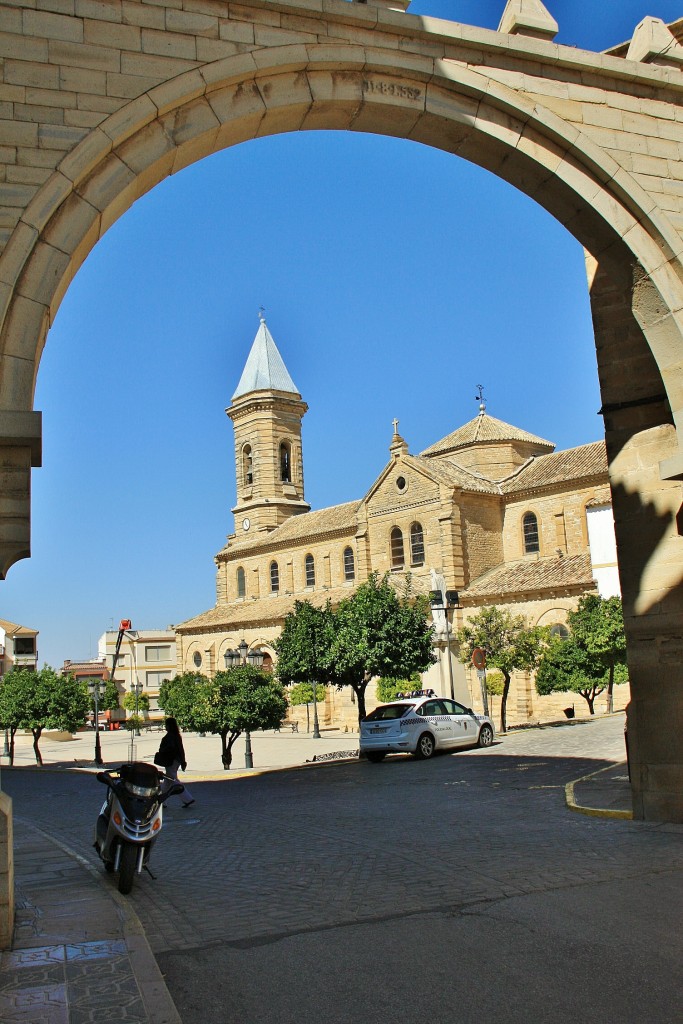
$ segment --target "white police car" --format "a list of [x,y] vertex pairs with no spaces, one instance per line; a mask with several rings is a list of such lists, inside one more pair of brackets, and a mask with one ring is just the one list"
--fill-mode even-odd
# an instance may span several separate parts
[[380,762],[388,752],[408,752],[421,759],[430,758],[436,751],[471,746],[488,747],[494,742],[494,727],[490,718],[478,714],[451,699],[437,697],[432,690],[419,690],[405,695],[399,694],[396,700],[379,706],[362,721],[360,727],[360,751],[372,762]]

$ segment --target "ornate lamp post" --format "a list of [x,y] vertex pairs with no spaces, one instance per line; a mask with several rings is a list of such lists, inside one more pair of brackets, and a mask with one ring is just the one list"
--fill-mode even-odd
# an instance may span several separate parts
[[[262,651],[258,650],[253,650],[249,651],[248,645],[243,638],[236,650],[227,650],[224,655],[226,670],[237,667],[241,665],[249,664],[256,668],[260,668],[264,660],[264,655]],[[246,748],[245,749],[245,768],[249,769],[253,767],[253,761],[250,731],[246,730],[245,735]]]
[[451,700],[455,700],[454,691],[454,684],[451,653],[451,635],[449,618],[448,614],[450,610],[459,608],[459,595],[457,591],[446,591],[437,590],[429,592],[430,604],[433,611],[442,611],[445,617],[447,645],[447,656],[449,673],[450,691]]
[[101,750],[99,728],[99,698],[104,692],[105,685],[104,680],[96,679],[92,679],[88,681],[88,688],[94,699],[95,711],[94,723],[96,736],[95,741],[95,763],[98,767],[103,765]]

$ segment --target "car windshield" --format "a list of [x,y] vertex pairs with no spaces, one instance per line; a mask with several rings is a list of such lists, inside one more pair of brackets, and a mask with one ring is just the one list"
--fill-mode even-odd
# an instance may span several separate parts
[[392,720],[399,719],[405,714],[413,709],[414,704],[396,703],[381,706],[377,708],[366,717],[365,721]]

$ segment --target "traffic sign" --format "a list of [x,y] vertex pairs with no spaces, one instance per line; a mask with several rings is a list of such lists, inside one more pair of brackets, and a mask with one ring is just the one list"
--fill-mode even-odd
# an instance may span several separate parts
[[486,668],[486,653],[484,649],[478,647],[473,650],[471,658],[472,663],[475,668],[480,670]]

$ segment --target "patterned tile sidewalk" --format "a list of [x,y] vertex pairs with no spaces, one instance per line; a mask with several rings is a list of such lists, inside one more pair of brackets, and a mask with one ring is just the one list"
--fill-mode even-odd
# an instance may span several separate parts
[[15,816],[15,882],[16,916],[13,949],[0,954],[0,1020],[5,1024],[99,1024],[113,1020],[125,1024],[181,1024],[137,917],[126,900],[99,880],[89,863],[38,829]]

